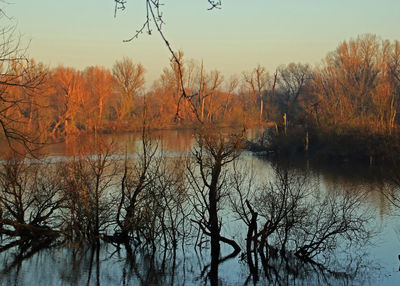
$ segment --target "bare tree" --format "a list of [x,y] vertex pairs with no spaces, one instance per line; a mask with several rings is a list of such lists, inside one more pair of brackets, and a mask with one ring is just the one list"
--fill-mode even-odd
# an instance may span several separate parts
[[37,247],[41,245],[49,245],[53,240],[59,236],[61,228],[59,217],[60,210],[63,206],[63,199],[59,192],[60,186],[56,174],[58,170],[56,165],[50,164],[24,161],[24,158],[18,158],[15,153],[13,157],[5,161],[0,167],[0,235],[6,236],[2,242],[8,241],[8,243],[0,247],[0,252],[11,247],[24,244],[26,248],[33,245]]
[[263,120],[264,101],[263,97],[268,86],[270,82],[270,75],[266,72],[265,68],[259,65],[251,71],[247,73],[243,73],[243,77],[244,83],[249,91],[250,92],[250,96],[254,98],[254,100],[259,102],[259,123],[261,124]]
[[32,98],[35,91],[43,82],[46,76],[46,70],[34,70],[34,63],[25,57],[25,49],[21,45],[20,39],[15,33],[15,26],[9,23],[8,17],[1,10],[0,15],[0,21],[6,21],[6,24],[0,30],[0,136],[4,136],[12,149],[22,151],[21,148],[32,152],[38,147],[39,137],[34,131],[23,128],[29,122],[30,114],[22,112],[28,107],[32,107]]
[[63,217],[65,233],[71,239],[79,238],[87,240],[94,243],[99,241],[107,229],[113,222],[112,218],[115,211],[112,207],[113,203],[110,193],[110,188],[113,184],[117,169],[116,163],[111,157],[111,147],[107,144],[100,142],[94,148],[94,154],[79,154],[70,161],[66,163],[61,171],[61,186],[64,199],[66,202],[66,209],[63,213]]
[[155,156],[159,147],[152,142],[148,136],[148,133],[144,126],[142,133],[142,151],[138,159],[131,166],[126,158],[124,164],[123,176],[121,182],[121,189],[119,199],[119,203],[117,212],[116,221],[118,227],[114,236],[115,240],[128,245],[132,239],[136,239],[137,242],[141,242],[141,238],[146,236],[151,238],[151,234],[145,230],[146,225],[152,224],[152,211],[149,206],[151,196],[150,191],[150,185],[155,178],[151,175],[159,169],[161,163],[160,159]]
[[363,245],[370,239],[371,231],[366,227],[370,217],[368,210],[363,204],[365,194],[356,191],[343,193],[339,192],[324,193],[311,184],[308,175],[300,174],[286,169],[276,168],[275,173],[276,182],[272,183],[266,182],[259,186],[253,185],[252,177],[244,175],[238,169],[234,169],[232,179],[234,192],[231,199],[234,209],[238,216],[248,226],[247,241],[247,259],[253,279],[257,280],[259,275],[258,260],[260,259],[265,272],[268,274],[270,262],[277,257],[281,257],[295,265],[297,259],[315,266],[324,271],[330,271],[327,267],[331,257],[339,244],[355,248]]
[[294,108],[299,107],[299,103],[302,99],[301,97],[305,95],[307,87],[312,79],[312,72],[310,66],[301,64],[290,63],[289,65],[279,67],[278,70],[279,77],[278,78],[279,87],[282,93],[284,106],[284,111],[288,116],[289,118],[293,116],[292,112]]
[[[219,214],[221,200],[226,194],[226,165],[236,159],[240,155],[239,149],[242,143],[244,136],[244,132],[238,136],[225,136],[217,131],[211,126],[207,128],[204,126],[197,132],[197,147],[193,151],[193,160],[189,161],[187,169],[187,178],[190,185],[193,190],[192,204],[195,212],[195,217],[194,221],[204,234],[210,237],[211,245],[211,269],[209,275],[211,284],[215,285],[218,274],[218,264],[228,258],[236,256],[240,251],[239,245],[233,240],[225,237],[221,235],[222,220]],[[226,243],[234,248],[233,253],[220,260],[220,242]]]

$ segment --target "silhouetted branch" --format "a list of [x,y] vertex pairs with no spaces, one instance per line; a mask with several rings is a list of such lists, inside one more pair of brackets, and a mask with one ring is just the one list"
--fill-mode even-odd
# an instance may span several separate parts
[[[162,27],[164,24],[162,11],[160,9],[163,4],[158,0],[146,0],[146,7],[145,20],[142,25],[135,33],[132,37],[123,42],[130,42],[137,38],[144,32],[150,35],[152,34],[151,23],[152,22],[162,39],[170,53],[173,61],[177,64],[181,91],[181,96],[178,101],[177,109],[175,117],[175,120],[179,121],[181,119],[180,112],[180,107],[182,99],[186,101],[189,105],[192,112],[195,116],[198,122],[202,123],[202,119],[199,114],[194,104],[191,99],[197,94],[191,95],[187,94],[183,80],[182,63],[178,58],[176,52],[172,48],[163,31]],[[115,0],[115,6],[114,17],[118,10],[125,10],[127,1],[125,0]],[[220,0],[216,1],[208,0],[208,2],[211,6],[207,10],[220,9],[222,4]]]

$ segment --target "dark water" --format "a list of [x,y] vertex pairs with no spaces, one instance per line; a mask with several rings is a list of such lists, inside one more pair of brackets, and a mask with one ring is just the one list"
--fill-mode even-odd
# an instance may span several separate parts
[[[308,173],[312,182],[323,192],[350,192],[360,189],[368,194],[364,202],[373,215],[368,227],[374,230],[375,236],[361,249],[343,249],[339,246],[335,254],[337,258],[333,263],[336,273],[319,273],[318,269],[294,262],[297,271],[287,269],[285,262],[276,259],[272,264],[276,278],[269,281],[262,276],[257,285],[400,285],[399,259],[400,249],[400,228],[399,211],[388,202],[381,193],[382,188],[389,188],[390,184],[384,176],[385,172],[380,169],[368,166],[342,165],[316,165],[310,162],[300,160],[295,162],[272,162],[265,157],[243,152],[237,164],[252,168],[257,180],[274,180],[274,166],[285,163],[290,169]],[[0,253],[0,285],[209,285],[207,274],[210,261],[210,250],[206,247],[201,251],[195,250],[189,240],[183,249],[179,246],[176,253],[153,253],[145,248],[134,249],[133,253],[127,253],[123,247],[119,249],[114,245],[103,243],[98,247],[92,247],[86,244],[68,244],[21,255],[17,250],[13,249]],[[220,285],[244,285],[253,283],[249,278],[249,267],[240,253],[239,255],[219,265],[218,280]],[[177,156],[188,153],[195,140],[190,131],[166,131],[152,134],[153,138],[161,138],[161,148],[167,156]],[[122,156],[126,152],[133,155],[140,145],[138,134],[126,134],[117,136],[104,136],[105,140],[113,143],[116,156]],[[77,144],[91,144],[93,138],[85,137],[75,140],[47,146],[48,157],[52,160],[63,160],[73,154]],[[223,233],[242,242],[240,246],[244,249],[245,226],[227,209],[222,210],[224,222]],[[222,244],[222,255],[229,254],[230,248]],[[345,273],[355,275],[339,275]]]

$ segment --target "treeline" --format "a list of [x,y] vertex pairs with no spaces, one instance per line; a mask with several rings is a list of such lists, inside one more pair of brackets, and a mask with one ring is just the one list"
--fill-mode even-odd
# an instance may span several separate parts
[[2,108],[0,113],[4,130],[9,130],[9,137],[25,134],[32,132],[46,138],[65,136],[80,133],[140,130],[145,113],[146,124],[159,129],[191,126],[195,122],[212,122],[221,125],[251,126],[257,124],[276,124],[276,130],[286,134],[288,126],[304,126],[337,135],[351,133],[356,130],[369,134],[392,134],[398,124],[397,114],[399,109],[400,77],[400,43],[380,39],[373,35],[364,35],[354,39],[343,42],[315,68],[307,64],[293,63],[279,67],[271,74],[260,64],[252,70],[227,79],[217,70],[207,71],[203,64],[184,59],[182,51],[177,54],[180,66],[175,61],[171,63],[149,89],[145,90],[145,67],[126,58],[116,62],[111,70],[99,66],[89,67],[82,71],[66,67],[48,68],[34,62],[15,61],[2,76],[4,83],[1,90]]
[[277,121],[276,130],[270,130],[269,147],[282,154],[296,154],[300,153],[324,159],[368,161],[372,164],[376,161],[392,161],[400,152],[398,130],[399,122],[398,118],[400,89],[400,42],[383,41],[372,35],[364,35],[352,40],[343,42],[335,51],[330,53],[320,65],[314,68],[311,72],[303,66],[291,64],[284,69],[278,69],[279,80],[281,84],[279,88],[280,108],[277,109],[281,119]]
[[[242,125],[246,122],[251,122],[251,99],[236,93],[240,81],[234,77],[229,83],[225,83],[222,75],[219,71],[206,72],[203,65],[196,65],[194,61],[184,62],[182,53],[178,54],[182,65],[181,71],[176,63],[171,64],[149,90],[145,91],[145,67],[127,58],[116,62],[111,70],[99,66],[89,67],[82,71],[66,67],[60,67],[49,69],[32,61],[28,62],[29,70],[22,64],[7,74],[14,74],[14,80],[4,88],[1,95],[5,109],[0,111],[6,125],[4,131],[9,131],[8,137],[17,134],[23,142],[40,134],[42,140],[83,133],[141,130],[144,116],[151,128],[161,129],[185,127],[191,126],[198,119],[231,125],[236,124]],[[28,87],[25,78],[36,76],[34,85]],[[185,100],[182,96],[183,87],[188,96]],[[223,88],[229,84],[227,91]],[[198,112],[197,118],[194,111]],[[182,72],[183,78],[179,77]]]

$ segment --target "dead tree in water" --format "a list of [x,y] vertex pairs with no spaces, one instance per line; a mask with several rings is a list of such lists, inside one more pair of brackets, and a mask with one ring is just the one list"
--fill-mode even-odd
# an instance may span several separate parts
[[151,223],[144,218],[148,215],[145,213],[146,202],[147,191],[151,182],[153,179],[151,173],[157,170],[160,162],[156,155],[158,147],[148,137],[147,131],[143,128],[141,144],[142,152],[135,161],[134,165],[130,165],[128,159],[125,158],[123,176],[120,185],[121,189],[116,219],[117,229],[112,239],[116,242],[129,245],[131,239],[135,237],[138,242],[142,241],[140,239],[143,230],[144,224]]
[[25,245],[26,250],[31,246],[39,248],[42,246],[47,246],[59,236],[60,226],[58,218],[58,214],[63,204],[63,200],[60,195],[59,190],[59,183],[56,178],[57,169],[55,165],[33,162],[25,162],[23,158],[14,158],[5,161],[0,167],[0,233],[2,242],[8,242],[0,247],[0,252],[15,246]]
[[232,195],[231,201],[235,211],[240,219],[248,226],[247,245],[247,260],[254,282],[258,279],[258,268],[257,261],[259,256],[265,273],[268,273],[271,265],[277,258],[289,261],[294,265],[297,260],[304,262],[327,271],[331,271],[328,267],[329,261],[335,250],[341,245],[352,247],[362,246],[370,237],[371,233],[367,228],[367,222],[371,218],[363,203],[364,194],[355,191],[354,193],[337,191],[324,192],[313,186],[307,174],[300,174],[277,167],[275,171],[275,179],[273,183],[267,182],[259,186],[252,185],[252,179],[235,170],[233,177],[235,194]]
[[187,178],[194,193],[194,198],[192,201],[196,214],[196,218],[192,220],[197,224],[204,234],[210,237],[211,243],[211,269],[210,273],[211,283],[216,282],[218,265],[222,261],[219,259],[220,253],[220,242],[226,243],[233,247],[235,251],[227,257],[235,257],[240,251],[240,247],[236,242],[221,235],[221,230],[222,222],[218,212],[219,212],[221,200],[226,190],[226,165],[231,162],[239,156],[241,144],[244,137],[244,130],[240,136],[225,136],[215,130],[215,126],[204,126],[197,132],[197,146],[193,151],[194,158],[189,163],[187,169],[188,173]]
[[138,245],[143,242],[154,250],[161,248],[176,251],[178,240],[186,238],[185,222],[187,215],[185,210],[186,190],[184,184],[183,165],[180,158],[166,158],[155,140],[150,138],[149,131],[143,128],[141,139],[141,149],[137,157],[125,159],[122,179],[121,177],[116,217],[116,226],[114,235],[106,238],[112,242],[125,245],[130,252],[131,244]]
[[110,148],[107,144],[99,143],[95,147],[94,155],[81,155],[66,163],[62,171],[62,187],[63,193],[66,203],[66,210],[64,214],[65,234],[72,239],[79,238],[87,239],[92,242],[98,242],[100,238],[105,232],[107,228],[112,222],[113,205],[109,192],[116,174],[116,162],[110,158],[111,154]]

